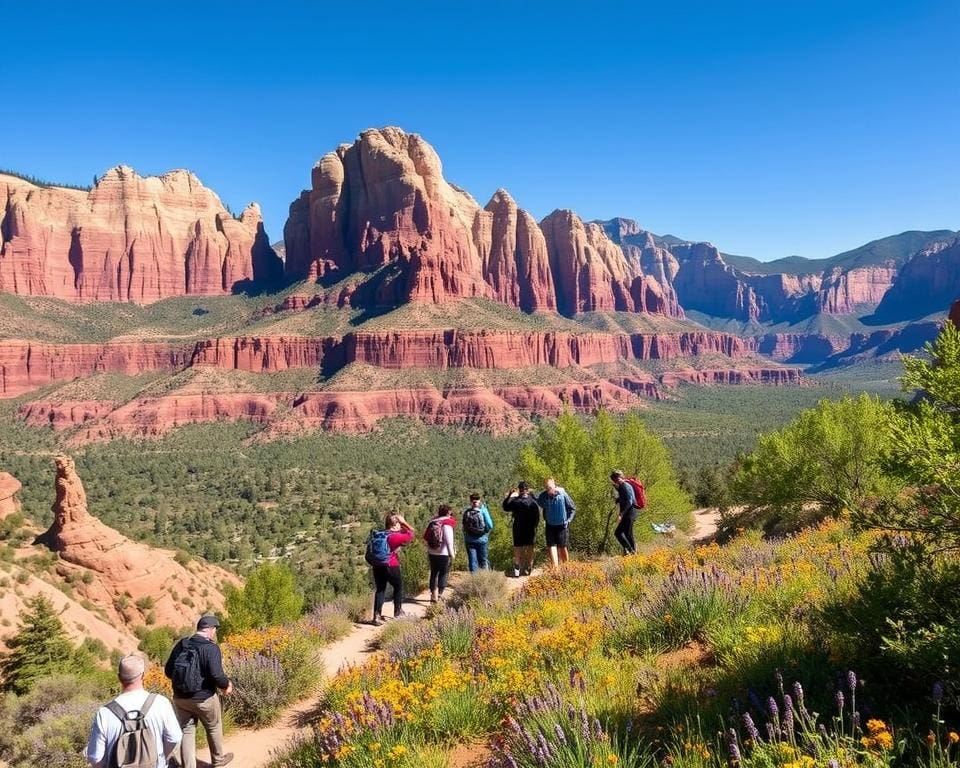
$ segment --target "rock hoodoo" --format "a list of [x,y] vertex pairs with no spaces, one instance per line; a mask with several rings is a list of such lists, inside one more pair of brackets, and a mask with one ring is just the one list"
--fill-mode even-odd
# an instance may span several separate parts
[[24,295],[51,296],[72,301],[126,301],[145,303],[176,296],[225,294],[246,281],[269,281],[281,276],[282,263],[270,246],[262,224],[259,206],[252,202],[236,219],[216,196],[191,173],[180,169],[157,177],[141,177],[128,167],[120,166],[107,171],[89,191],[41,186],[17,177],[0,174],[0,291]]
[[72,459],[59,455],[56,459],[56,499],[52,507],[54,520],[49,529],[36,540],[59,554],[58,571],[65,575],[72,571],[84,577],[74,581],[78,591],[93,602],[106,608],[114,617],[127,624],[144,623],[149,616],[154,623],[178,628],[192,623],[205,606],[219,610],[223,605],[222,584],[237,580],[222,569],[197,562],[181,565],[169,551],[156,549],[130,540],[89,513],[85,491]]
[[11,474],[4,472],[0,472],[0,519],[16,513],[20,511],[20,503],[17,495],[21,489],[21,483]]

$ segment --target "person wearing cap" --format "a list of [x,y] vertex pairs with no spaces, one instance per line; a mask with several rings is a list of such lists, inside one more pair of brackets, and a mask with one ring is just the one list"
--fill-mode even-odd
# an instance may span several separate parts
[[[219,692],[228,695],[232,693],[233,685],[224,672],[221,651],[215,641],[220,622],[214,614],[205,614],[198,620],[196,633],[178,641],[165,665],[165,674],[172,681],[174,694],[173,705],[183,732],[181,747],[181,765],[185,768],[196,768],[196,728],[198,722],[203,725],[210,749],[212,767],[217,768],[226,765],[233,760],[234,755],[224,751],[222,713]],[[197,684],[191,688],[184,687],[180,672],[186,664],[176,664],[182,654],[194,654],[199,670]],[[188,655],[184,661],[194,658]]]
[[636,553],[636,546],[634,538],[634,526],[637,514],[636,506],[636,495],[631,484],[627,482],[625,474],[620,470],[613,470],[609,476],[616,490],[616,500],[619,510],[618,524],[614,533],[615,537],[622,547],[625,555]]
[[521,481],[516,488],[512,489],[503,500],[502,509],[512,515],[512,530],[514,557],[513,572],[514,578],[532,573],[534,557],[534,545],[540,514],[540,508],[536,500],[529,491],[529,486],[525,481]]
[[146,726],[156,738],[157,768],[166,767],[169,756],[181,741],[182,732],[171,702],[164,695],[148,693],[143,686],[145,663],[143,658],[133,655],[127,655],[120,660],[117,671],[122,692],[106,705],[99,708],[94,718],[85,753],[88,763],[96,768],[104,768],[109,765],[124,726],[120,713],[140,713]]
[[463,525],[465,545],[468,561],[468,571],[473,572],[489,568],[488,552],[489,548],[489,536],[494,527],[494,523],[487,507],[479,493],[471,493],[470,498],[470,506],[463,513]]

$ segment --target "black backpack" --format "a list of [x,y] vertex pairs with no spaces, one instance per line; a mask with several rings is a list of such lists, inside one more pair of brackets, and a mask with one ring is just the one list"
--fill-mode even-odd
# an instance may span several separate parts
[[159,762],[156,736],[146,724],[146,717],[157,696],[152,692],[147,698],[141,710],[126,711],[115,701],[109,702],[105,707],[121,721],[122,729],[110,756],[108,765],[112,768],[156,768]]
[[487,532],[486,523],[481,509],[476,509],[472,507],[464,511],[463,522],[464,530],[469,534],[473,536],[484,536]]
[[204,678],[201,668],[199,649],[193,644],[184,639],[181,644],[180,651],[175,659],[171,678],[172,686],[177,695],[190,696],[203,690]]

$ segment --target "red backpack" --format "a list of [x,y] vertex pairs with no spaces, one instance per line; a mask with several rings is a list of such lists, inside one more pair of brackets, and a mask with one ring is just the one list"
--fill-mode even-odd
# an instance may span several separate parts
[[646,507],[646,501],[645,488],[642,482],[636,478],[630,477],[625,480],[634,490],[635,498],[634,508],[638,509],[642,509]]

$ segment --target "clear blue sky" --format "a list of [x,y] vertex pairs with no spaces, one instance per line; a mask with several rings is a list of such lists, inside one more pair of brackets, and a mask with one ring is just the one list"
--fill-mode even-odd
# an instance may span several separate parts
[[7,3],[3,12],[3,117],[0,121],[0,165],[54,180],[82,183],[120,162],[150,174],[181,166],[192,169],[235,210],[255,199],[262,204],[270,238],[280,240],[289,202],[307,185],[314,160],[367,127],[393,124],[420,133],[438,149],[448,179],[466,188],[482,203],[501,185],[537,217],[567,206],[586,218],[633,217],[653,231],[712,241],[725,250],[767,259],[793,254],[819,258],[906,229],[960,228],[960,1],[832,0],[729,2],[502,2],[490,0],[229,3],[195,2]]

